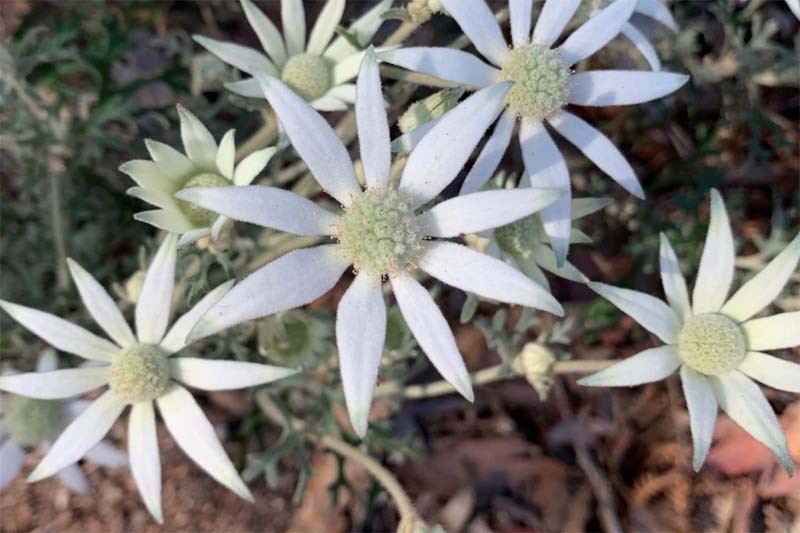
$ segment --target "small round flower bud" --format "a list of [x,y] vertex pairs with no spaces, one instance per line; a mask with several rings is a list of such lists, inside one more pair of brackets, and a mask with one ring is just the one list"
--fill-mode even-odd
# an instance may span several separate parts
[[402,133],[407,133],[426,123],[439,117],[456,106],[464,91],[461,87],[456,88],[450,88],[439,91],[425,98],[413,103],[401,116],[398,120],[398,126]]
[[306,101],[313,101],[325,95],[332,86],[333,80],[331,69],[326,59],[319,56],[307,54],[291,56],[284,67],[281,76],[282,81]]
[[109,372],[109,386],[120,398],[129,403],[137,403],[145,401],[152,401],[165,392],[170,382],[170,375],[167,355],[158,346],[147,344],[139,344],[128,349],[116,356],[112,361]]
[[495,229],[494,234],[497,244],[503,251],[520,256],[525,256],[534,248],[539,244],[542,239],[542,228],[541,223],[534,214],[530,216],[520,219],[512,223]]
[[505,97],[511,111],[519,116],[540,119],[547,118],[566,104],[569,88],[570,69],[562,60],[558,52],[544,45],[536,43],[512,49],[501,66],[502,79],[515,82]]
[[[200,227],[209,227],[215,222],[219,215],[214,212],[187,201],[182,200],[178,200],[178,204],[192,223]],[[196,187],[223,187],[233,185],[230,181],[220,175],[212,173],[203,173],[190,178],[183,187],[185,189]]]
[[34,446],[46,439],[54,436],[61,428],[65,420],[65,414],[62,402],[54,400],[46,400],[30,398],[10,394],[5,398],[4,407],[4,422],[8,433],[15,442],[22,446]]
[[688,319],[681,330],[678,340],[678,351],[681,358],[689,367],[701,373],[713,375],[725,373],[736,368],[746,355],[747,347],[744,335],[737,323],[722,314],[714,313],[707,313],[694,316]]
[[531,386],[535,389],[540,398],[544,400],[548,397],[552,382],[551,367],[556,360],[552,352],[542,345],[534,342],[525,344],[522,351],[514,360],[511,367],[517,372],[522,373]]

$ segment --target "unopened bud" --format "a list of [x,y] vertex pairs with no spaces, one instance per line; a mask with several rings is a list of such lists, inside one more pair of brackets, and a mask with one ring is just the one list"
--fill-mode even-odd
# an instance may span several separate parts
[[541,399],[546,400],[553,382],[551,372],[551,367],[556,360],[551,351],[541,344],[535,343],[529,343],[524,346],[522,351],[514,360],[511,367],[517,372],[524,375],[529,384],[534,388]]
[[454,108],[465,91],[462,87],[444,89],[412,104],[398,120],[398,125],[402,133],[407,133],[430,121],[438,118],[448,111]]

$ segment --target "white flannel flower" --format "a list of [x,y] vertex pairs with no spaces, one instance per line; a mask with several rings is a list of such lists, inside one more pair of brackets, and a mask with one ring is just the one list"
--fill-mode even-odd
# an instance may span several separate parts
[[[654,46],[643,32],[636,26],[636,19],[633,18],[622,26],[620,33],[628,39],[639,51],[648,63],[652,70],[657,71],[662,67]],[[678,27],[676,22],[669,10],[660,0],[637,0],[634,10],[632,15],[640,15],[656,21],[673,31],[677,31]],[[569,26],[573,27],[581,24],[601,11],[605,7],[615,0],[582,0]]]
[[410,274],[416,267],[448,284],[490,299],[524,305],[562,314],[562,307],[546,290],[506,263],[445,239],[500,226],[529,215],[556,200],[561,192],[547,189],[521,189],[478,192],[446,200],[417,215],[417,210],[432,201],[456,176],[478,142],[487,124],[495,119],[510,84],[495,85],[473,95],[437,125],[410,156],[396,188],[389,180],[391,157],[389,133],[375,52],[367,51],[357,81],[356,120],[367,190],[362,190],[347,150],[326,121],[278,79],[261,77],[266,98],[276,112],[296,150],[324,190],[343,205],[343,214],[335,214],[302,197],[279,188],[261,187],[187,190],[178,196],[240,220],[301,235],[331,236],[339,242],[293,251],[248,276],[206,314],[190,334],[190,338],[200,337],[239,323],[310,303],[332,288],[351,264],[358,274],[340,302],[337,313],[336,333],[345,398],[353,427],[363,437],[384,343],[386,327],[386,312],[381,281],[387,275],[406,322],[434,366],[465,398],[473,399],[470,379],[447,322],[426,289]]
[[71,397],[108,385],[108,389],[88,406],[62,433],[27,480],[33,482],[51,476],[81,458],[101,440],[127,406],[131,405],[128,438],[131,470],[145,504],[155,519],[162,523],[160,465],[158,451],[154,403],[158,407],[167,429],[186,454],[212,477],[241,497],[252,501],[251,494],[227,456],[210,423],[184,385],[205,390],[227,390],[259,385],[293,374],[293,370],[261,364],[172,356],[185,347],[187,335],[198,319],[228,291],[233,282],[224,283],[209,293],[167,331],[174,283],[177,235],[167,234],[147,273],[135,311],[136,337],[109,295],[95,279],[75,262],[70,261],[69,267],[82,299],[92,317],[114,342],[109,341],[53,315],[4,301],[0,305],[12,318],[57,349],[100,363],[93,366],[22,374],[0,377],[0,390],[31,398],[49,400]]
[[210,235],[215,241],[228,218],[177,199],[172,196],[175,192],[188,187],[223,187],[248,185],[266,166],[276,151],[276,147],[270,147],[254,152],[235,165],[235,130],[228,130],[218,145],[210,132],[197,117],[182,106],[178,105],[181,135],[186,155],[163,143],[149,139],[144,141],[152,160],[132,160],[121,165],[119,170],[131,177],[139,186],[128,189],[128,194],[161,208],[134,214],[134,218],[169,232],[180,234],[179,247]]
[[712,190],[711,220],[692,296],[692,304],[674,252],[668,240],[662,235],[660,253],[661,276],[668,305],[656,298],[640,292],[592,282],[589,286],[662,340],[667,345],[646,350],[578,382],[585,386],[631,386],[666,378],[679,368],[689,412],[694,446],[693,468],[700,469],[710,448],[718,406],[742,427],[771,450],[785,470],[791,475],[793,466],[784,435],[766,398],[751,378],[779,390],[800,393],[800,365],[761,352],[800,346],[800,312],[788,312],[761,318],[751,318],[778,296],[800,261],[800,234],[758,274],[727,299],[734,275],[734,243],[723,201],[717,190]]
[[[258,74],[279,78],[316,109],[322,111],[335,111],[344,110],[355,101],[355,85],[349,82],[356,77],[363,53],[341,35],[331,41],[342,18],[346,0],[328,0],[322,9],[307,41],[305,14],[302,0],[281,0],[282,37],[271,20],[249,0],[240,0],[245,14],[267,55],[248,47],[195,35],[194,40],[222,60],[253,77],[224,85],[231,91],[242,96],[263,99],[264,95],[256,78]],[[363,46],[369,43],[383,21],[381,16],[391,4],[391,0],[382,0],[351,25],[347,31]]]
[[[38,399],[8,394],[0,398],[0,492],[9,485],[19,473],[24,464],[26,449],[34,448],[46,453],[59,431],[87,407],[87,402],[78,400],[66,401]],[[101,466],[122,466],[127,464],[127,458],[125,454],[106,442],[99,442],[84,454],[83,458]],[[89,484],[78,464],[69,464],[55,474],[73,492],[83,493],[88,491]],[[49,372],[58,368],[54,351],[49,349],[40,355],[35,372]]]
[[[565,105],[596,106],[625,105],[646,102],[673,92],[688,80],[688,76],[666,72],[603,70],[573,73],[572,66],[596,52],[616,36],[627,22],[636,4],[636,0],[617,0],[599,12],[576,30],[558,47],[551,48],[580,4],[580,0],[547,0],[530,35],[532,0],[510,0],[512,47],[507,45],[499,26],[484,0],[441,0],[475,47],[492,65],[465,51],[433,47],[402,48],[381,53],[381,58],[387,62],[469,87],[482,88],[507,80],[512,81],[513,85],[505,100],[492,103],[505,109],[460,189],[462,194],[478,190],[492,175],[508,146],[516,120],[520,119],[519,139],[525,168],[537,186],[558,188],[566,193],[555,203],[541,211],[541,217],[559,264],[563,264],[568,252],[571,226],[569,173],[564,159],[544,125],[545,121],[584,153],[591,161],[629,192],[640,198],[645,196],[631,165],[606,136],[575,115],[564,110]],[[434,126],[429,123],[411,134],[418,139]],[[405,139],[397,145],[413,144],[415,139]]]

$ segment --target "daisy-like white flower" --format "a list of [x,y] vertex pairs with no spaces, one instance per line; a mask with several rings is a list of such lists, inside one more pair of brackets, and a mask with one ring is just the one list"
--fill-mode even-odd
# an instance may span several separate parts
[[564,110],[565,105],[596,106],[626,105],[649,101],[673,92],[689,80],[686,75],[664,72],[608,70],[573,73],[572,66],[596,52],[616,36],[627,22],[636,4],[636,0],[618,0],[603,9],[578,28],[557,48],[552,47],[580,4],[580,0],[546,0],[531,35],[531,13],[533,0],[513,0],[509,2],[511,23],[511,48],[507,45],[499,26],[484,0],[442,0],[444,5],[489,64],[467,52],[446,48],[402,48],[381,53],[381,58],[387,62],[469,87],[482,88],[507,80],[514,83],[504,101],[492,103],[505,110],[466,178],[461,190],[462,194],[478,190],[492,175],[508,146],[516,120],[520,119],[519,138],[525,167],[535,185],[561,189],[566,193],[554,204],[544,209],[540,215],[560,266],[568,254],[571,223],[571,201],[569,173],[564,159],[544,125],[545,121],[580,150],[602,170],[629,192],[642,199],[644,193],[631,166],[606,136],[575,115]]
[[[34,448],[46,453],[60,430],[87,407],[87,403],[79,400],[65,401],[36,399],[10,394],[0,397],[0,480],[0,492],[13,481],[23,467],[26,449]],[[84,454],[83,458],[101,466],[122,466],[127,464],[127,458],[125,454],[106,442],[99,442]],[[56,475],[72,491],[82,493],[88,491],[89,487],[88,481],[78,465],[71,464],[58,471]],[[49,372],[58,368],[54,350],[48,349],[39,356],[36,372]]]
[[28,479],[32,482],[51,476],[81,458],[101,440],[127,406],[131,406],[128,438],[131,470],[145,504],[156,520],[162,522],[160,465],[156,432],[155,407],[156,403],[167,428],[183,451],[213,478],[243,498],[252,501],[251,494],[227,456],[210,423],[184,385],[206,390],[229,390],[259,385],[293,374],[294,370],[260,364],[173,356],[185,347],[187,335],[198,319],[228,291],[233,282],[221,285],[209,293],[167,331],[174,283],[177,235],[168,233],[148,270],[135,311],[136,337],[109,295],[95,279],[75,262],[70,261],[69,267],[84,304],[96,322],[114,342],[109,341],[53,315],[4,301],[0,305],[12,318],[57,349],[101,364],[87,367],[20,374],[0,377],[0,390],[40,400],[53,400],[74,396],[108,385],[108,389],[88,406],[61,434]]
[[[635,16],[640,15],[656,21],[673,31],[677,31],[677,24],[669,10],[660,0],[637,0],[633,13],[634,17],[623,25],[620,31],[639,51],[653,70],[660,70],[661,64],[654,46],[647,37],[644,32],[637,27]],[[582,0],[569,26],[578,26],[599,12],[615,0]]]
[[266,166],[276,151],[276,147],[270,147],[254,152],[235,165],[235,130],[229,130],[218,145],[210,132],[197,117],[182,106],[178,105],[181,135],[186,155],[163,143],[149,139],[144,141],[152,160],[132,160],[121,165],[119,170],[131,177],[139,185],[129,189],[127,193],[160,208],[135,214],[134,218],[169,232],[180,234],[179,247],[210,235],[215,241],[228,218],[197,206],[176,200],[173,195],[177,191],[190,187],[223,187],[248,185]]
[[788,312],[761,318],[752,318],[779,295],[783,287],[797,267],[800,256],[800,234],[760,272],[727,299],[734,275],[734,243],[723,200],[714,189],[711,196],[711,220],[692,296],[692,304],[676,257],[668,240],[662,235],[660,253],[661,277],[668,304],[641,292],[594,283],[588,285],[663,341],[665,346],[649,349],[579,381],[584,386],[630,386],[661,380],[679,369],[689,412],[694,446],[694,468],[699,471],[710,448],[718,406],[743,428],[772,451],[786,471],[791,475],[793,466],[784,435],[768,402],[753,379],[779,390],[800,393],[800,365],[761,352],[800,346],[800,312]]
[[387,276],[406,322],[434,366],[465,398],[473,399],[470,378],[446,321],[427,291],[410,273],[417,268],[448,284],[490,299],[535,307],[560,315],[563,309],[545,289],[505,263],[445,239],[500,226],[529,215],[556,200],[562,193],[548,189],[521,189],[478,192],[444,201],[419,214],[418,209],[432,201],[456,176],[478,142],[487,124],[495,119],[510,84],[498,84],[474,94],[436,126],[410,156],[397,186],[389,182],[391,159],[389,133],[376,56],[370,49],[364,57],[357,83],[356,117],[366,190],[359,185],[349,153],[326,121],[283,83],[273,78],[261,77],[266,98],[275,111],[294,146],[324,190],[344,206],[343,214],[335,214],[302,197],[282,189],[261,187],[186,190],[177,196],[237,219],[301,235],[319,235],[335,237],[337,243],[293,251],[246,277],[199,321],[189,338],[200,337],[239,323],[309,303],[331,289],[351,264],[358,274],[340,302],[337,313],[336,333],[345,398],[354,430],[363,437],[385,338],[386,312],[381,281]]
[[[356,77],[363,53],[343,36],[334,37],[336,28],[340,24],[345,6],[345,0],[328,0],[322,9],[307,41],[305,12],[302,0],[281,0],[281,13],[283,38],[269,18],[249,0],[241,0],[242,7],[266,54],[248,47],[195,35],[194,40],[225,62],[254,77],[225,84],[228,89],[241,96],[264,99],[264,95],[255,76],[259,74],[279,78],[316,109],[322,111],[344,110],[355,101],[355,85],[351,81]],[[360,44],[365,46],[369,43],[383,21],[381,16],[391,4],[391,0],[382,0],[355,21],[347,31]]]

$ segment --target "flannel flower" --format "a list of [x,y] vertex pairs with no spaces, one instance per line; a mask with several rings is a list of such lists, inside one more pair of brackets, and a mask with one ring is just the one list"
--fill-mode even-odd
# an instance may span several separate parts
[[734,275],[734,243],[723,201],[717,190],[712,190],[711,219],[691,302],[675,254],[668,240],[662,235],[660,253],[661,277],[668,304],[647,294],[597,283],[589,283],[590,287],[634,319],[664,342],[665,346],[648,349],[578,382],[590,386],[631,386],[660,380],[679,369],[689,412],[694,448],[693,468],[700,470],[710,447],[718,406],[742,427],[771,450],[785,470],[791,475],[794,468],[785,437],[767,400],[752,379],[780,390],[800,393],[800,365],[761,352],[800,346],[800,312],[788,312],[761,318],[752,318],[777,297],[797,266],[800,258],[800,234],[758,274],[727,299]]
[[[225,84],[227,88],[240,96],[263,99],[264,95],[256,78],[258,74],[279,78],[318,111],[332,111],[345,110],[355,100],[355,85],[349,82],[356,76],[363,53],[344,36],[339,36],[331,42],[344,12],[345,0],[328,0],[322,9],[306,43],[305,11],[302,0],[280,0],[283,38],[270,19],[249,0],[240,0],[244,12],[267,55],[248,47],[195,35],[194,40],[222,60],[253,77]],[[368,45],[383,20],[381,16],[391,4],[391,0],[382,0],[351,25],[347,31],[360,45]]]
[[132,160],[121,165],[119,170],[132,178],[138,186],[128,189],[128,193],[160,208],[135,214],[134,218],[169,232],[180,234],[179,247],[210,235],[213,240],[217,239],[227,219],[208,210],[176,200],[172,195],[177,191],[191,186],[220,187],[249,185],[252,181],[266,166],[277,149],[273,146],[254,152],[235,165],[235,149],[234,130],[228,130],[218,145],[210,132],[197,117],[182,106],[178,105],[181,135],[186,155],[165,144],[146,138],[145,143],[152,160]]
[[300,196],[281,189],[265,187],[185,190],[177,196],[237,219],[300,235],[331,236],[339,242],[290,252],[242,280],[202,318],[189,337],[200,337],[239,323],[309,303],[331,289],[351,264],[358,274],[340,302],[337,313],[336,334],[345,398],[353,427],[363,437],[384,343],[387,322],[381,282],[387,276],[406,322],[434,366],[465,398],[473,399],[470,379],[446,321],[426,289],[410,274],[416,267],[448,284],[490,299],[535,307],[560,315],[563,309],[545,289],[505,263],[445,239],[500,226],[529,215],[556,200],[562,193],[548,189],[521,189],[478,192],[444,201],[419,214],[417,210],[432,201],[456,176],[478,142],[487,124],[495,119],[510,84],[498,84],[474,94],[436,126],[409,157],[397,187],[390,183],[391,148],[377,61],[372,49],[365,56],[357,80],[356,119],[366,187],[363,191],[348,152],[326,121],[278,79],[261,77],[264,93],[283,125],[293,145],[323,189],[343,206],[344,213],[337,215]]
[[[63,427],[87,408],[88,403],[80,400],[64,401],[28,398],[12,394],[0,397],[0,410],[2,414],[0,421],[0,492],[13,481],[23,467],[26,449],[37,448],[45,453],[52,445],[52,440]],[[106,442],[99,442],[84,454],[84,459],[102,466],[122,466],[127,464],[127,458],[125,454]],[[78,465],[71,464],[56,472],[59,478],[71,491],[83,493],[89,490],[88,481]],[[36,368],[36,372],[49,372],[58,368],[54,350],[48,349],[40,355]]]
[[108,389],[89,405],[61,434],[28,479],[32,482],[51,476],[81,458],[102,439],[125,409],[130,404],[128,443],[130,466],[141,495],[149,511],[157,521],[162,522],[160,472],[154,404],[158,407],[167,429],[184,452],[213,478],[243,498],[252,500],[249,490],[241,479],[216,436],[214,429],[184,385],[205,390],[227,390],[259,385],[293,374],[293,370],[261,364],[173,356],[185,347],[187,335],[198,319],[227,292],[232,283],[228,282],[211,291],[167,331],[174,283],[177,235],[168,233],[147,272],[135,311],[136,337],[109,295],[96,280],[75,262],[70,261],[70,271],[86,308],[100,327],[108,334],[112,342],[52,315],[4,301],[0,305],[14,319],[57,349],[100,363],[96,366],[20,374],[0,377],[0,390],[31,398],[50,400],[71,397],[108,385]]
[[[566,192],[558,201],[540,212],[559,265],[564,263],[568,252],[571,226],[570,180],[565,160],[545,127],[546,122],[581,151],[596,165],[631,194],[643,199],[644,193],[630,164],[606,136],[575,115],[564,110],[564,105],[595,106],[625,105],[645,102],[672,93],[688,80],[688,76],[666,72],[602,70],[573,73],[571,66],[595,53],[617,35],[628,20],[636,4],[636,0],[616,0],[589,19],[556,48],[551,48],[579,6],[581,0],[546,0],[531,35],[531,13],[533,0],[511,0],[510,5],[512,47],[507,45],[499,26],[484,0],[441,0],[475,47],[492,65],[465,51],[434,47],[404,48],[381,52],[381,60],[473,88],[489,87],[506,80],[513,84],[504,101],[492,104],[505,109],[467,176],[461,190],[462,194],[478,190],[493,174],[508,146],[516,120],[520,119],[519,139],[525,168],[536,186],[559,188]],[[419,138],[435,124],[430,122],[416,131],[414,138]],[[411,139],[397,145],[414,144]]]

